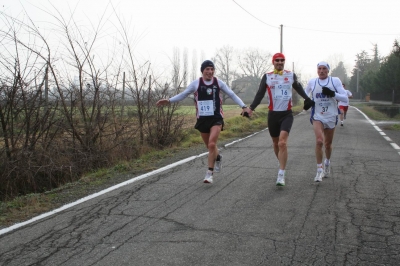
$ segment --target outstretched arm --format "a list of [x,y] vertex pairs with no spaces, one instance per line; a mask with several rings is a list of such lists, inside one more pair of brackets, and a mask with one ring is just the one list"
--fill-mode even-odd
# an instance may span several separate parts
[[189,84],[189,85],[185,90],[178,94],[174,96],[169,99],[160,99],[158,102],[157,100],[156,106],[160,106],[181,101],[183,100],[191,94],[195,92],[198,87],[199,81],[200,80],[196,80]]
[[260,83],[259,88],[251,105],[250,104],[250,109],[253,110],[260,104],[265,95],[266,91],[266,74],[264,74]]

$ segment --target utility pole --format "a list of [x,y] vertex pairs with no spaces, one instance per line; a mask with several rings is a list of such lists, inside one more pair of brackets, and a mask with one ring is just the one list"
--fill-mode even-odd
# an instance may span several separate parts
[[281,23],[280,28],[280,53],[282,53],[283,47],[283,26]]
[[[358,95],[359,89],[359,80],[360,70],[357,66],[357,84],[356,82],[357,93]],[[360,96],[360,101],[361,99],[361,94]]]

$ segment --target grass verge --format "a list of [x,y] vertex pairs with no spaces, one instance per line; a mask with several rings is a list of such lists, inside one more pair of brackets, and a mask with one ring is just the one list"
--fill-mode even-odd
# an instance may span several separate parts
[[[396,116],[391,118],[386,114],[377,110],[373,107],[377,106],[369,103],[352,103],[352,106],[356,107],[359,109],[368,116],[371,120],[380,121],[400,121],[400,114],[396,115]],[[387,125],[386,124],[385,129],[390,130],[400,130],[400,125],[398,124],[393,124],[391,125]]]
[[[162,164],[174,157],[188,150],[198,149],[202,152],[206,152],[203,142],[197,130],[193,129],[193,124],[191,127],[185,130],[185,139],[176,145],[162,150],[151,150],[137,160],[122,162],[111,168],[104,169],[100,169],[92,173],[88,173],[76,182],[67,184],[56,189],[43,193],[31,194],[15,198],[9,201],[0,202],[0,228],[4,228],[13,224],[27,220],[40,214],[57,208],[81,198],[130,179],[138,175],[154,170],[163,166]],[[224,131],[220,132],[219,143],[251,134],[267,127],[267,107],[261,104],[251,119],[240,116],[241,109],[236,106],[224,108],[226,118]]]

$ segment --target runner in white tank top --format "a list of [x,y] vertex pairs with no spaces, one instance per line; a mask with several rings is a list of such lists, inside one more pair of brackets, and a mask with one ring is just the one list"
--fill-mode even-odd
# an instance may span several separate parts
[[[309,81],[305,90],[308,95],[312,93],[312,98],[315,102],[315,105],[312,109],[310,120],[313,125],[316,141],[316,149],[315,149],[317,164],[317,173],[314,179],[315,182],[321,182],[323,176],[327,177],[330,173],[330,160],[332,152],[332,143],[339,112],[338,108],[337,101],[341,101],[348,102],[348,98],[346,93],[339,78],[329,76],[330,67],[328,63],[324,62],[319,62],[317,68],[318,78],[314,78]],[[323,154],[323,146],[325,146],[325,167],[322,166]]]

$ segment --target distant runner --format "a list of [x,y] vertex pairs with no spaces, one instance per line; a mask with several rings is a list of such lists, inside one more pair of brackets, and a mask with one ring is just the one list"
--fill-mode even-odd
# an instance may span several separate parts
[[[338,105],[339,105],[340,114],[341,126],[344,126],[344,120],[346,119],[346,115],[348,110],[349,102],[339,101]],[[349,99],[352,98],[352,94],[349,90],[345,89],[345,84],[342,84],[346,92]]]

